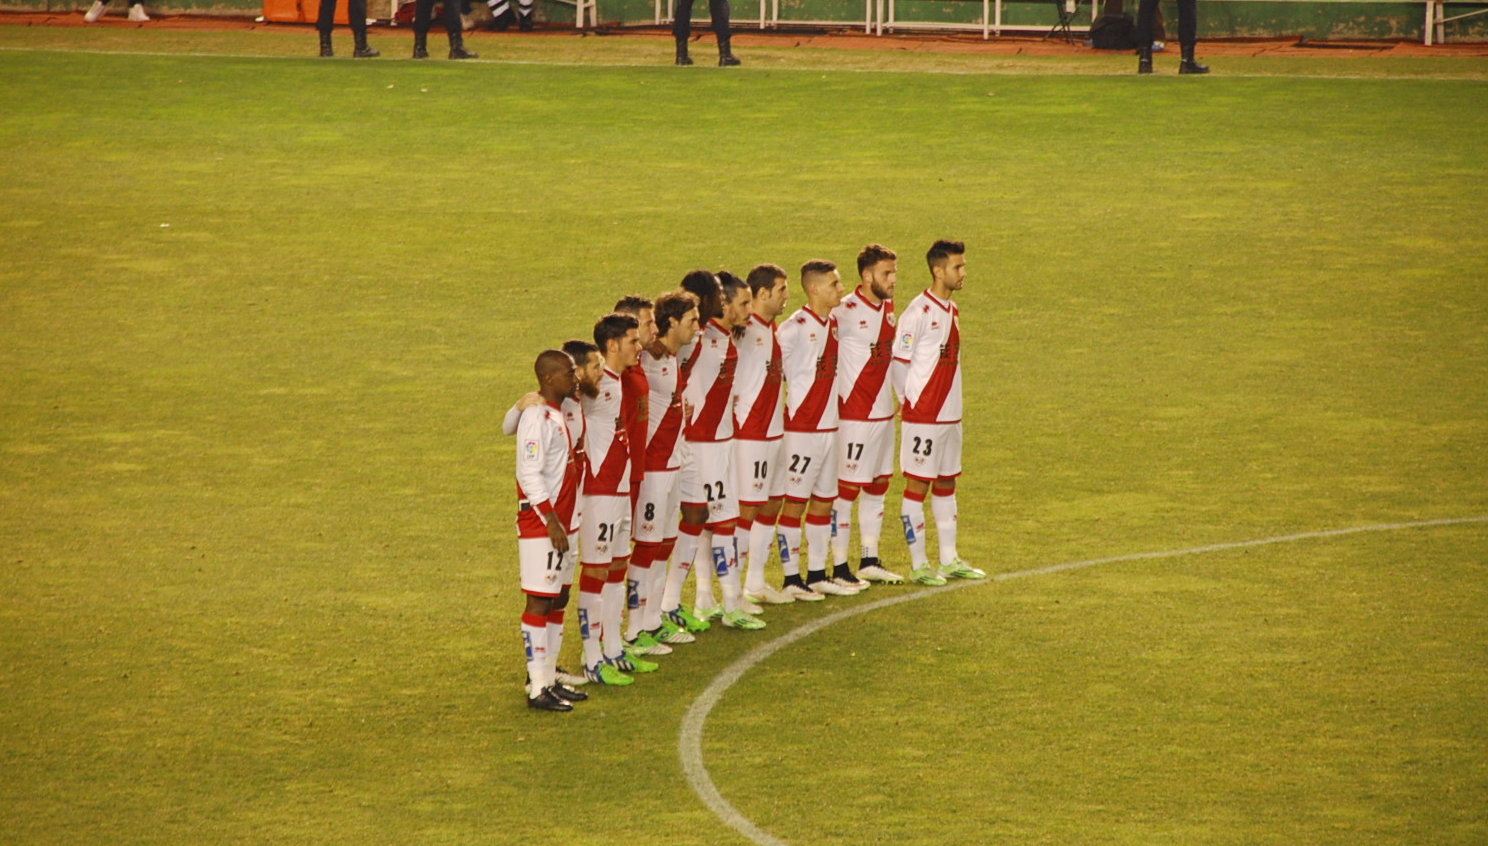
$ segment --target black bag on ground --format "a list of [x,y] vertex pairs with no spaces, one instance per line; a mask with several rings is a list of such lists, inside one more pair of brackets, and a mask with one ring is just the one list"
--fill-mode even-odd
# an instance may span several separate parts
[[1136,27],[1130,14],[1123,13],[1119,14],[1104,14],[1093,23],[1090,30],[1091,44],[1094,49],[1129,51],[1137,49]]

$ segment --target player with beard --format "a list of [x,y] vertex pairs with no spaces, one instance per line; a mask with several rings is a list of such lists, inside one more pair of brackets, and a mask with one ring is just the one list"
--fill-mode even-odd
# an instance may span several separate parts
[[585,700],[588,696],[555,680],[556,655],[561,646],[561,616],[557,628],[557,638],[551,638],[553,612],[561,611],[560,600],[566,601],[578,544],[576,510],[582,467],[560,405],[578,388],[574,360],[559,350],[548,350],[539,355],[534,365],[543,404],[522,411],[516,423],[519,556],[522,592],[527,596],[521,624],[527,663],[529,708],[560,712],[572,711],[572,702]]
[[[650,401],[647,375],[638,358],[637,364],[626,369],[621,375],[622,397],[622,416],[630,446],[631,464],[630,494],[632,505],[632,528],[640,526],[638,503],[646,470],[646,449],[648,438]],[[626,651],[633,656],[670,654],[671,648],[651,636],[643,636],[651,596],[653,549],[635,542],[625,578],[628,615],[625,631]],[[656,341],[656,329],[653,301],[637,294],[621,298],[614,308],[615,313],[631,315],[638,321],[638,341],[643,352]],[[654,600],[659,605],[660,596]]]
[[[948,578],[982,579],[986,574],[960,560],[956,545],[958,516],[956,481],[962,471],[962,374],[959,357],[959,309],[951,297],[963,288],[966,275],[965,246],[959,241],[937,240],[926,253],[932,280],[929,288],[910,302],[899,322],[892,375],[897,393],[902,397],[900,466],[906,480],[900,514],[913,565],[912,579],[922,585],[944,585]],[[931,567],[926,549],[924,505],[927,493],[933,495],[932,505],[940,549],[940,566]]]
[[[884,515],[884,502],[894,470],[895,408],[890,375],[895,330],[894,293],[897,282],[897,257],[893,250],[876,243],[864,247],[856,257],[860,284],[834,311],[839,334],[838,384],[841,418],[838,440],[837,470],[839,490],[833,513],[835,524],[832,543],[835,577],[853,586],[866,587],[871,582],[902,584],[904,577],[885,568],[879,559],[879,542]],[[857,577],[853,577],[848,561],[853,505],[857,501],[860,559]]]
[[624,580],[630,556],[630,451],[623,419],[620,373],[639,362],[638,321],[629,315],[608,314],[595,324],[594,337],[605,362],[595,396],[583,398],[588,466],[582,500],[579,615],[586,676],[593,682],[625,685],[634,680],[624,672],[651,672],[657,665],[623,651]]
[[[738,512],[733,465],[734,411],[733,384],[737,367],[737,352],[734,335],[749,320],[751,293],[745,281],[723,272],[718,276],[722,295],[722,315],[708,322],[691,358],[690,371],[684,395],[685,438],[693,460],[683,466],[680,478],[681,496],[684,507],[676,550],[679,560],[710,561],[719,578],[723,596],[722,623],[729,628],[760,629],[766,624],[744,611],[735,535]],[[700,606],[696,614],[704,618],[717,615],[716,610]],[[703,523],[696,522],[699,508],[706,509]],[[699,571],[699,595],[706,580]]]
[[644,369],[649,390],[648,427],[644,437],[646,465],[635,510],[633,566],[644,561],[650,573],[641,628],[632,641],[645,647],[649,642],[673,644],[693,642],[694,638],[684,625],[663,614],[664,594],[667,583],[667,562],[676,543],[679,523],[679,472],[684,451],[682,390],[686,383],[678,352],[696,339],[699,327],[697,298],[684,290],[664,294],[655,303],[656,338],[648,349],[642,351],[640,367]]
[[788,299],[788,275],[775,264],[763,264],[752,269],[746,280],[752,293],[751,314],[738,341],[738,366],[733,388],[736,413],[735,462],[739,508],[737,535],[740,547],[746,551],[743,561],[745,610],[758,614],[757,603],[782,604],[793,602],[794,598],[766,584],[765,571],[784,494],[784,474],[778,471],[784,420],[781,398],[782,362],[776,322]]
[[[697,299],[700,330],[692,341],[682,346],[678,352],[678,392],[683,392],[700,348],[701,327],[723,316],[723,296],[718,277],[710,271],[700,269],[688,273],[680,283],[680,288]],[[674,554],[671,560],[662,603],[664,618],[672,624],[694,633],[708,630],[712,624],[696,615],[682,603],[683,587],[692,570],[693,556],[685,557]],[[708,512],[706,505],[695,505],[681,502],[681,525],[702,526],[707,522]],[[697,580],[695,607],[713,608],[718,604],[713,598],[712,579],[703,572]],[[694,471],[692,454],[684,436],[679,447],[679,499],[681,473]],[[684,407],[683,421],[684,432],[686,415]]]

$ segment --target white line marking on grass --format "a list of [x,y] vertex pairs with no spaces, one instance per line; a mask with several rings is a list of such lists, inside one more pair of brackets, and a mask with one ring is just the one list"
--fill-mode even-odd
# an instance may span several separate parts
[[[986,583],[981,581],[960,581],[944,587],[917,590],[835,612],[801,626],[744,654],[721,672],[693,702],[683,719],[678,742],[678,750],[683,770],[690,787],[719,819],[759,846],[790,846],[757,826],[725,800],[714,784],[703,761],[702,741],[706,719],[727,691],[755,666],[781,649],[845,619],[885,607],[938,595],[945,592]],[[987,581],[999,582],[1034,576],[1051,574],[1116,563],[1178,557],[1357,534],[1488,522],[1488,515],[1386,524],[1292,534],[1248,541],[1215,544],[1176,550],[1132,554],[1080,561],[995,575]]]

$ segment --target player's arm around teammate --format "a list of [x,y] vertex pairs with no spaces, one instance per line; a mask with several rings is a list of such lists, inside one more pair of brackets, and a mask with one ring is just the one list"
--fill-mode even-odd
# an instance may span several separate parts
[[519,503],[517,525],[521,587],[526,599],[521,621],[528,673],[528,707],[561,712],[573,710],[571,702],[585,700],[588,696],[557,681],[555,677],[558,653],[561,648],[562,619],[553,620],[555,612],[560,613],[571,583],[577,544],[575,514],[581,472],[560,404],[575,393],[577,381],[573,359],[559,350],[548,350],[539,355],[534,366],[544,404],[522,410],[516,428],[516,475]]
[[[894,354],[894,383],[903,399],[900,465],[906,481],[900,514],[914,569],[912,580],[925,585],[943,585],[947,577],[984,578],[986,574],[960,560],[956,547],[958,508],[955,494],[957,477],[961,474],[962,428],[962,379],[959,355],[960,342],[959,311],[951,297],[964,287],[966,275],[965,249],[962,242],[939,240],[926,252],[931,277],[931,286],[909,304],[900,320]],[[930,567],[926,550],[924,503],[931,494],[940,550],[940,567]]]

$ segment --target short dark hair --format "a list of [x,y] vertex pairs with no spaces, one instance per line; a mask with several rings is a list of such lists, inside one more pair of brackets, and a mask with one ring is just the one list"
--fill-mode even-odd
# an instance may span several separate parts
[[600,351],[593,343],[579,339],[572,339],[565,342],[562,346],[562,351],[570,356],[576,366],[582,366],[590,355]]
[[697,298],[700,317],[704,322],[720,317],[723,313],[721,299],[722,293],[718,279],[711,271],[700,269],[688,273],[683,279],[680,285],[682,289],[693,294]]
[[724,302],[731,302],[736,298],[739,291],[749,289],[748,285],[744,280],[728,271],[720,271],[717,275],[720,285]]
[[637,295],[628,295],[619,300],[614,307],[614,312],[628,314],[637,315],[642,311],[655,308],[653,301],[643,296]]
[[617,313],[611,313],[599,318],[594,327],[594,340],[602,355],[607,354],[609,342],[624,336],[627,331],[639,329],[639,321],[632,315]]
[[566,368],[574,367],[575,363],[569,355],[560,350],[548,349],[539,354],[534,364],[534,372],[540,382],[552,373],[561,371]]
[[801,266],[801,283],[804,290],[808,276],[827,274],[837,270],[837,264],[828,260],[817,259],[808,261]]
[[868,268],[882,261],[897,260],[897,255],[892,249],[877,243],[865,246],[857,256],[857,267],[860,275]]
[[679,289],[662,295],[655,302],[654,315],[658,332],[664,334],[669,331],[673,323],[678,321],[690,311],[698,307],[698,298],[688,291]]
[[746,279],[748,286],[753,294],[758,295],[763,290],[771,289],[777,284],[778,280],[788,278],[786,271],[778,265],[766,263],[758,265],[750,271]]
[[943,264],[951,255],[963,255],[965,251],[965,246],[963,242],[942,239],[935,242],[928,250],[926,256],[928,266],[932,269]]

